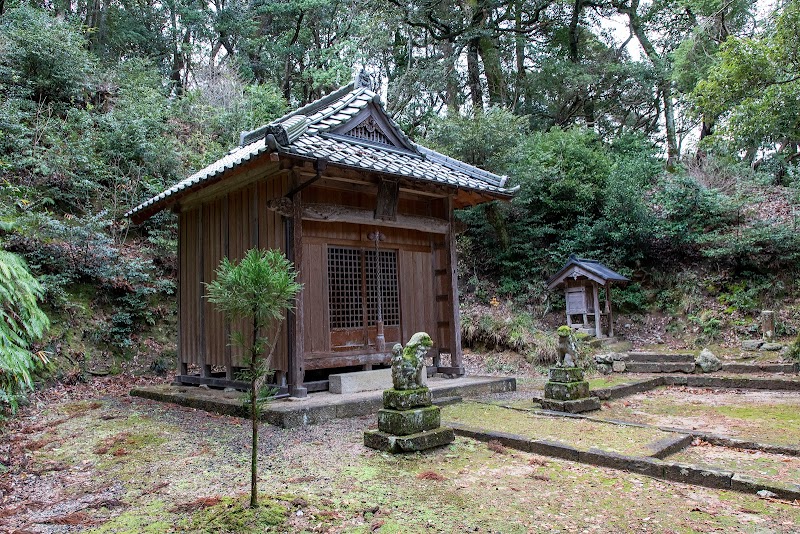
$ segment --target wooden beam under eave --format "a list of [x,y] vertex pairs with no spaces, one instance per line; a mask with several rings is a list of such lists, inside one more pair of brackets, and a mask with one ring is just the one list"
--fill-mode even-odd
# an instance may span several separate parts
[[397,214],[394,221],[386,221],[374,218],[374,210],[330,204],[304,204],[302,210],[302,219],[314,221],[339,222],[408,229],[437,234],[445,234],[449,232],[450,225],[448,221],[432,217]]

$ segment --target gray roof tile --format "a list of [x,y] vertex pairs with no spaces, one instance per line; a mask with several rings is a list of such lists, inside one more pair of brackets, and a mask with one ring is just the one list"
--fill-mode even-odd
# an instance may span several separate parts
[[[242,145],[233,149],[224,157],[129,211],[127,217],[143,212],[154,213],[170,204],[170,200],[189,189],[210,181],[269,150],[265,142],[265,134],[282,126],[291,131],[288,146],[280,146],[277,151],[310,158],[325,158],[335,163],[363,169],[390,173],[407,178],[450,185],[461,188],[506,196],[512,195],[517,189],[504,189],[506,178],[477,168],[413,143],[385,111],[374,92],[364,87],[353,88],[352,84],[256,130],[241,134]],[[374,100],[394,133],[407,146],[397,148],[380,146],[356,139],[351,140],[340,136],[328,136],[326,132],[336,129],[368,106]]]

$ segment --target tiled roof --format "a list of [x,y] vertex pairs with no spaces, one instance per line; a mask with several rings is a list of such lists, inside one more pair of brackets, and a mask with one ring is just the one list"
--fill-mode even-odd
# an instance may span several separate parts
[[575,266],[579,267],[601,279],[602,281],[617,282],[625,282],[630,281],[628,278],[614,271],[598,261],[589,259],[581,258],[571,255],[567,262],[548,282],[548,286],[554,287],[560,283],[560,279],[571,267]]
[[[366,87],[356,87],[350,84],[275,121],[256,130],[242,133],[239,146],[229,152],[226,156],[129,211],[126,216],[146,216],[164,208],[185,191],[202,187],[240,165],[269,151],[316,159],[321,158],[332,164],[388,174],[487,193],[493,196],[510,197],[517,190],[504,188],[506,177],[496,175],[443,155],[412,142],[385,111],[377,94]],[[368,107],[372,101],[403,146],[395,147],[337,134],[332,132]]]

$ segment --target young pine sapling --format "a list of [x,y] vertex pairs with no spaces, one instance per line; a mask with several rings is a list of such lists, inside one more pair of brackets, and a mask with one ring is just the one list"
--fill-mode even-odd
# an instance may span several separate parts
[[295,281],[298,273],[280,250],[268,250],[250,249],[238,264],[223,258],[216,272],[216,279],[207,284],[207,297],[232,325],[249,323],[249,328],[231,332],[231,344],[241,348],[248,367],[242,372],[242,379],[250,382],[249,403],[252,426],[251,485],[250,508],[257,508],[257,471],[258,427],[260,416],[260,404],[264,399],[260,393],[264,387],[267,378],[271,375],[270,362],[274,352],[286,311],[292,308],[293,298],[303,287]]

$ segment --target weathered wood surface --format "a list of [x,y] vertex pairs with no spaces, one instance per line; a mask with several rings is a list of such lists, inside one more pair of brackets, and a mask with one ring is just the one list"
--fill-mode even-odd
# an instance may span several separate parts
[[444,234],[449,231],[449,222],[432,217],[397,214],[395,220],[387,221],[376,219],[374,211],[367,208],[359,208],[329,204],[308,204],[303,207],[302,216],[303,220],[311,220],[333,222],[343,222],[361,224],[370,224],[374,226],[389,226],[395,228],[404,228],[433,233]]
[[[301,398],[307,396],[307,389],[302,385],[304,380],[305,336],[305,319],[304,310],[305,294],[301,290],[295,300],[295,305],[292,315],[292,319],[294,327],[290,341],[290,348],[288,366],[288,380],[290,395]],[[293,189],[297,191],[292,197],[293,208],[290,237],[291,241],[292,260],[298,272],[298,280],[301,284],[305,284],[310,276],[317,276],[319,271],[303,270],[303,237],[302,214],[303,210],[302,191],[297,189],[300,184],[298,175],[293,174],[291,185]]]
[[[183,210],[180,214],[179,259],[179,361],[181,365],[193,364],[208,372],[210,366],[224,366],[228,369],[243,365],[241,350],[229,346],[230,328],[239,329],[250,335],[247,324],[228,325],[222,316],[205,297],[205,283],[213,280],[221,258],[227,256],[233,260],[240,259],[248,249],[255,247],[285,249],[285,236],[281,217],[265,208],[268,201],[283,194],[288,184],[285,176],[279,175],[271,179],[251,184],[237,191],[223,193],[192,209]],[[286,336],[284,328],[271,365],[279,371],[286,371]]]

